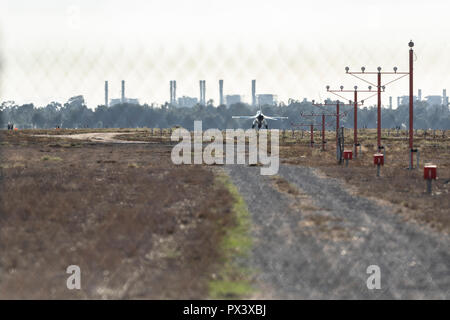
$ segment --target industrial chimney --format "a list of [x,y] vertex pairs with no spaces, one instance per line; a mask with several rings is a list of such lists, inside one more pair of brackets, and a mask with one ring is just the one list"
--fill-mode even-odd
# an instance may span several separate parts
[[252,106],[255,106],[256,104],[256,80],[252,80]]
[[389,107],[391,110],[393,106],[392,101],[393,100],[391,95],[389,98]]
[[200,80],[200,104],[205,105],[206,103],[205,104],[206,100],[205,97],[206,85],[206,81],[204,80]]
[[121,92],[122,92],[121,98],[121,102],[124,103],[125,101],[125,80],[122,80],[122,88]]
[[202,104],[203,90],[203,83],[201,79],[199,82],[200,88],[200,92],[199,103]]
[[418,89],[418,101],[421,101],[422,99],[422,90],[420,89]]
[[105,106],[107,107],[109,106],[108,91],[108,81],[105,81]]
[[176,80],[173,80],[173,104],[176,104],[177,100],[176,99]]
[[206,82],[207,81],[203,80],[203,104],[206,105]]
[[444,106],[448,106],[448,98],[446,93],[446,89],[443,89],[443,104]]
[[223,105],[224,104],[223,93],[223,80],[219,80],[219,87],[220,101],[220,105]]
[[171,79],[170,81],[170,100],[169,100],[172,105],[173,91],[173,83]]

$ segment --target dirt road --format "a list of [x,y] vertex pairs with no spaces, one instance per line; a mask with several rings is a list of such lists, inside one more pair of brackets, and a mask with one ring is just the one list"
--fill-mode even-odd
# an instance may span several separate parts
[[98,132],[96,133],[85,133],[69,135],[34,135],[37,137],[47,137],[56,138],[54,137],[62,138],[80,140],[89,140],[95,142],[111,143],[130,144],[140,144],[151,143],[153,142],[137,141],[130,141],[118,139],[114,137],[121,135],[131,135],[135,132],[128,133],[122,132]]
[[[247,203],[252,216],[254,244],[251,267],[257,271],[257,284],[265,293],[265,298],[289,299],[450,299],[450,244],[448,236],[436,233],[416,224],[402,221],[400,216],[394,213],[394,208],[381,205],[365,198],[353,195],[343,187],[339,181],[316,174],[314,169],[298,166],[281,166],[278,178],[261,176],[257,167],[233,165],[225,168]],[[367,286],[367,268],[372,265],[379,266],[381,274],[381,289],[369,290]]]

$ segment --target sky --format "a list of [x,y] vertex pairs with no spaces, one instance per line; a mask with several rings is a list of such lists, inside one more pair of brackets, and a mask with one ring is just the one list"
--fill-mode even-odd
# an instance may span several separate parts
[[[219,100],[218,79],[224,79],[224,94],[241,94],[248,103],[251,99],[251,79],[257,79],[257,94],[274,93],[280,101],[287,102],[289,98],[322,100],[330,96],[324,86],[352,88],[356,85],[366,89],[367,84],[345,74],[345,66],[357,71],[364,65],[369,72],[379,67],[390,72],[395,65],[401,71],[408,71],[408,42],[412,39],[415,44],[415,91],[421,87],[424,96],[442,94],[442,89],[450,87],[450,61],[447,56],[450,49],[450,1],[438,0],[421,1],[413,0],[344,1],[321,0],[312,1],[294,0],[124,0],[38,0],[0,0],[0,101],[13,100],[20,104],[33,102],[37,106],[44,106],[52,101],[65,102],[72,96],[83,95],[90,109],[104,103],[104,81],[109,80],[110,98],[120,98],[120,80],[126,80],[126,97],[139,99],[143,103],[163,103],[169,100],[169,80],[177,80],[177,96],[199,96],[199,79],[206,80],[206,99]],[[387,105],[389,95],[395,97],[408,94],[408,81],[406,78],[387,86],[382,103]],[[377,101],[373,98],[365,103],[374,105]],[[390,81],[393,77],[385,76],[382,83]],[[374,82],[375,78],[366,75],[367,80]]]

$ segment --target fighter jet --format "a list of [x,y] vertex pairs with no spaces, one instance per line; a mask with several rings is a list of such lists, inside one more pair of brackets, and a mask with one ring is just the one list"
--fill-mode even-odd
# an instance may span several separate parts
[[252,116],[234,116],[231,118],[236,119],[254,119],[252,126],[252,128],[258,127],[256,128],[261,129],[264,125],[265,129],[268,129],[268,125],[266,121],[266,119],[271,120],[275,120],[288,119],[288,117],[273,117],[265,116],[262,112],[261,108],[260,106],[260,110],[257,111],[256,115]]

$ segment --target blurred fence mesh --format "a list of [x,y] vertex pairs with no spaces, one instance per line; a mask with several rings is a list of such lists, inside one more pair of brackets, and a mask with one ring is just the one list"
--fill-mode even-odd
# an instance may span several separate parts
[[[104,81],[109,83],[109,99],[119,99],[121,95],[121,81],[125,79],[125,97],[139,99],[139,103],[159,107],[169,102],[169,81],[177,80],[176,98],[184,96],[199,98],[199,80],[206,80],[206,101],[215,106],[219,104],[219,80],[224,79],[224,95],[240,95],[243,103],[251,103],[251,80],[256,79],[256,94],[275,94],[278,104],[288,104],[293,101],[334,99],[325,91],[325,86],[353,88],[354,84],[364,88],[367,84],[345,75],[344,68],[348,66],[355,71],[364,65],[370,71],[382,66],[383,70],[390,70],[396,65],[400,71],[408,71],[408,43],[412,35],[416,44],[415,92],[423,88],[423,96],[440,95],[447,84],[450,65],[444,55],[450,44],[441,42],[438,35],[446,31],[445,27],[433,34],[425,36],[420,30],[426,24],[417,20],[421,13],[415,12],[413,16],[415,23],[410,22],[412,33],[405,27],[405,16],[399,16],[397,21],[390,19],[382,20],[383,16],[392,17],[393,13],[382,11],[388,8],[384,2],[379,9],[372,3],[365,6],[355,6],[352,13],[354,24],[341,18],[331,22],[332,13],[323,11],[319,4],[312,4],[310,9],[285,0],[279,5],[266,1],[260,4],[243,4],[232,10],[216,1],[203,5],[198,13],[194,10],[201,2],[172,5],[186,11],[186,17],[179,13],[171,20],[171,7],[154,0],[149,6],[137,1],[126,5],[117,3],[93,5],[83,1],[55,3],[55,8],[32,5],[29,13],[22,7],[12,5],[10,17],[4,17],[3,81],[0,102],[14,101],[17,106],[32,103],[36,107],[44,107],[54,101],[64,105],[71,97],[82,95],[86,106],[91,110],[105,104]],[[397,96],[408,95],[408,80],[404,79],[389,86],[382,97],[384,107],[389,107],[389,97],[393,96],[393,106],[397,106]],[[403,113],[385,125],[391,127],[408,123]],[[261,19],[246,16],[246,10],[261,10]],[[431,117],[422,126],[432,128],[435,122]],[[171,120],[166,123],[148,123],[148,125],[172,125]],[[230,125],[224,119],[219,123],[222,128]],[[367,100],[367,106],[375,105],[376,99]],[[99,122],[95,119],[84,123],[91,126]],[[401,7],[395,5],[392,9],[398,13]],[[271,10],[275,14],[272,20],[268,14]],[[21,119],[10,119],[25,125]],[[373,119],[362,124],[373,125]],[[251,109],[241,108],[246,113]],[[330,5],[325,0],[324,7]],[[15,21],[23,21],[19,26]]]

